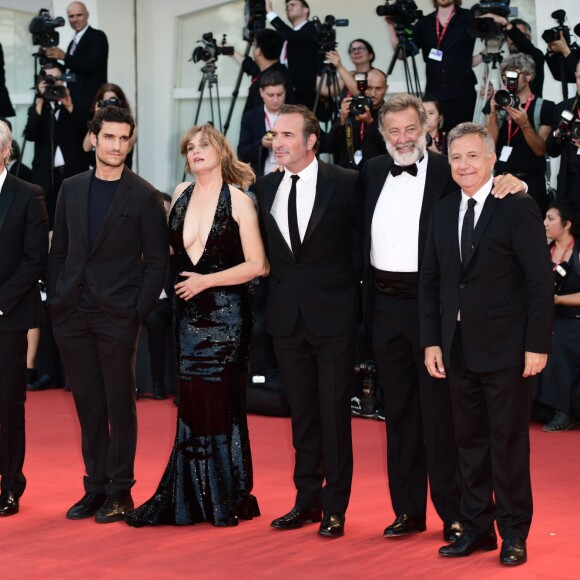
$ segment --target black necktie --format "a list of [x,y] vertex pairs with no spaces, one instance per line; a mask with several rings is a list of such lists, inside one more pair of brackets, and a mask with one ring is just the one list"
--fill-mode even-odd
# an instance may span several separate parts
[[416,176],[417,174],[417,166],[415,163],[410,165],[404,166],[393,164],[391,167],[390,172],[393,176],[397,176],[403,173],[403,172],[407,172],[411,175]]
[[467,209],[464,216],[461,233],[461,256],[463,265],[466,265],[471,256],[473,249],[474,218],[474,207],[476,203],[476,199],[470,198],[467,203]]
[[292,250],[296,258],[300,252],[301,242],[300,235],[298,227],[297,208],[296,200],[297,190],[296,184],[299,178],[299,175],[291,175],[292,183],[288,200],[288,224]]

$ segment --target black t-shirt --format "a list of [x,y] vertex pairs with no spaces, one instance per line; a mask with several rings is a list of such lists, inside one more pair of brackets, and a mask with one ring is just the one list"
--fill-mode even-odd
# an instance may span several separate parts
[[[496,148],[496,152],[498,160],[495,165],[496,172],[501,173],[505,172],[531,174],[543,172],[546,170],[546,163],[545,156],[536,156],[527,143],[520,127],[516,132],[518,125],[512,121],[512,138],[508,141],[508,134],[509,124],[507,118],[501,122]],[[540,125],[544,125],[551,126],[554,113],[555,104],[551,101],[543,100],[541,105],[540,116]],[[537,97],[531,101],[527,114],[530,123],[537,133],[540,127],[535,127],[534,119],[535,115],[535,109],[538,102]],[[513,149],[507,162],[499,161],[503,146],[509,144]]]
[[[110,181],[105,181],[98,178],[93,174],[89,190],[88,211],[88,224],[89,246],[92,250],[104,223],[105,218],[109,210],[120,180]],[[99,307],[94,297],[89,288],[85,285],[77,306],[80,311],[98,311]]]
[[436,11],[419,19],[415,25],[413,32],[413,42],[421,49],[426,66],[426,88],[425,93],[441,101],[453,99],[472,93],[477,80],[472,68],[472,57],[476,39],[471,37],[468,31],[468,22],[474,18],[471,11],[461,8],[456,8],[456,12],[451,19],[439,47],[443,54],[441,62],[429,58],[430,50],[438,46],[436,27]]

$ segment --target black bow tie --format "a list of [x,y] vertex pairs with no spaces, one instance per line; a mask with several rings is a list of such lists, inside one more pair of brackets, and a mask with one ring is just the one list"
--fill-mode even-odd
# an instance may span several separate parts
[[402,174],[403,172],[407,172],[411,175],[416,176],[417,174],[417,167],[416,163],[404,166],[393,164],[390,170],[390,172],[393,176],[397,176]]

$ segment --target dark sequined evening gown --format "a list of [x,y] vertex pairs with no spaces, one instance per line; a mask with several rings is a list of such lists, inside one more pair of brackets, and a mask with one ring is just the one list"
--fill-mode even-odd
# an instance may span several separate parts
[[[209,288],[188,301],[174,297],[174,334],[178,364],[179,400],[176,438],[169,461],[155,495],[144,504],[126,514],[126,522],[131,526],[193,524],[206,521],[220,527],[237,525],[239,518],[248,519],[260,515],[256,499],[251,493],[253,483],[251,458],[245,406],[245,390],[253,316],[252,298],[249,284]],[[179,270],[206,274],[221,271],[244,262],[244,257],[237,224],[232,216],[230,190],[224,182],[220,193],[214,219],[203,253],[195,266],[191,261],[183,245],[183,228],[186,211],[193,189],[193,184],[188,187],[174,205],[169,218],[170,236]]]

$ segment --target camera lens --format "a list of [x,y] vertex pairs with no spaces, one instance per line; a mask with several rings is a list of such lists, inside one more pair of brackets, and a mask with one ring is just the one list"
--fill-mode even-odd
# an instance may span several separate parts
[[508,91],[504,90],[497,90],[494,96],[495,103],[500,107],[513,106],[513,102],[512,95]]

